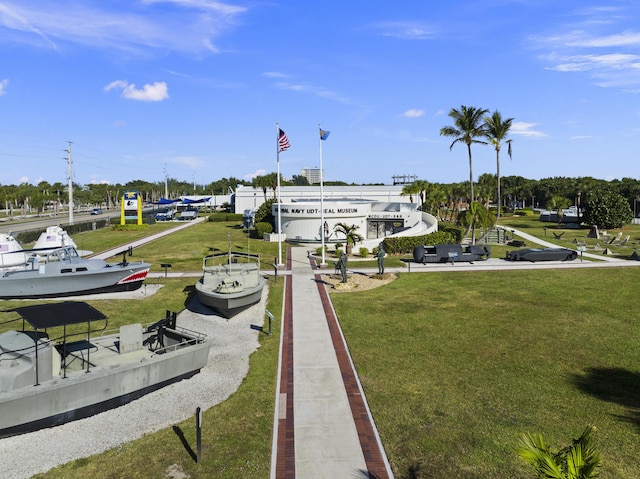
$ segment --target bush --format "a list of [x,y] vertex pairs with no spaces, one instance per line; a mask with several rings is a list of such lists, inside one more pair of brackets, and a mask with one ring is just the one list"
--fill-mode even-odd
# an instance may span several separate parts
[[255,225],[255,230],[258,238],[263,238],[265,234],[269,234],[273,232],[273,227],[270,223],[264,222],[260,222]]
[[460,242],[456,238],[453,233],[446,231],[439,231],[426,235],[411,237],[402,237],[386,238],[384,241],[385,251],[389,254],[410,254],[416,246],[426,245],[447,244],[456,244]]
[[225,222],[236,221],[243,222],[243,214],[227,213],[222,212],[220,213],[213,213],[208,216],[206,221],[213,222]]
[[466,232],[464,228],[453,223],[447,222],[438,222],[438,228],[439,232],[447,232],[453,235],[454,239],[454,243],[460,243],[463,239]]
[[585,205],[585,212],[583,218],[583,222],[589,225],[595,225],[601,229],[610,229],[619,228],[632,221],[633,213],[628,201],[621,195],[612,191],[601,189],[597,189],[587,194]]
[[[322,246],[316,248],[315,253],[316,256],[321,256],[322,254]],[[324,248],[325,250],[325,255],[328,251],[328,247],[326,244]]]
[[277,198],[271,198],[266,201],[259,207],[255,213],[254,219],[256,223],[265,222],[275,225],[275,219],[272,213],[272,205],[277,202]]
[[343,246],[343,243],[339,242],[337,242],[336,244],[335,242],[335,246],[334,248],[337,253]]
[[368,257],[369,253],[369,252],[368,248],[364,247],[361,247],[359,250],[359,255],[361,258],[365,258]]

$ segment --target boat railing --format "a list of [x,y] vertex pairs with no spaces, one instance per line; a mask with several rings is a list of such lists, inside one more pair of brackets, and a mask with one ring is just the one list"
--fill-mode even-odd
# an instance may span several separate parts
[[240,252],[229,252],[227,253],[217,253],[205,256],[203,259],[203,269],[211,268],[231,264],[260,264],[260,256],[256,254]]

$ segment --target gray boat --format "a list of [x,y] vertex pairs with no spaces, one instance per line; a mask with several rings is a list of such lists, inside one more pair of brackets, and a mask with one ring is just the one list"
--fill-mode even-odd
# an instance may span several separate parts
[[42,257],[42,250],[23,250],[18,253],[27,256],[27,261],[19,265],[0,269],[0,299],[48,298],[121,291],[131,291],[139,289],[148,274],[151,264],[143,262],[127,262],[125,252],[121,263],[108,263],[101,259],[93,258],[86,259],[81,257],[74,246],[65,246],[47,252]]
[[[61,302],[40,304],[16,308],[21,327],[0,334],[0,437],[15,435],[65,423],[117,407],[174,382],[193,376],[207,363],[210,346],[204,335],[177,327],[175,312],[144,328],[140,323],[125,325],[112,332],[107,331],[108,320],[104,314],[84,302]],[[24,330],[27,322],[32,329]],[[71,340],[77,334],[81,339]]]
[[200,302],[214,310],[223,316],[229,318],[260,301],[265,282],[260,272],[260,260],[258,255],[246,253],[231,252],[208,255],[203,260],[203,275],[195,286]]

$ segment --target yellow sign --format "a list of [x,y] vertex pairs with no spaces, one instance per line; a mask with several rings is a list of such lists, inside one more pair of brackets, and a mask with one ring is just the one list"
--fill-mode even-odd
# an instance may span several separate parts
[[120,224],[122,225],[126,224],[127,220],[136,220],[136,224],[141,225],[142,223],[142,198],[136,190],[131,192],[125,192],[122,198],[121,205],[121,220]]

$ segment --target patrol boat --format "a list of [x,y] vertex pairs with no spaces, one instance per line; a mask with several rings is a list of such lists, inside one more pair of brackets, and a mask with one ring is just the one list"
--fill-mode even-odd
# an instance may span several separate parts
[[66,301],[19,307],[9,311],[20,316],[14,319],[23,326],[0,333],[0,438],[54,426],[90,416],[125,404],[150,392],[194,375],[206,365],[211,345],[205,335],[179,327],[176,323],[177,315],[168,311],[165,318],[146,326],[139,323],[124,325],[113,331],[108,332],[108,317],[87,303]]

